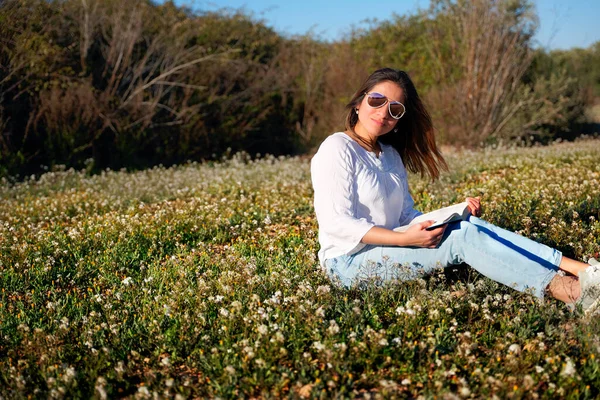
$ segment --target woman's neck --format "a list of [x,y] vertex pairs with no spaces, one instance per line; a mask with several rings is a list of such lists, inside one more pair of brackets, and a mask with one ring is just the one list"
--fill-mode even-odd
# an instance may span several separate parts
[[371,137],[368,135],[359,133],[354,129],[349,129],[346,133],[362,147],[367,151],[375,153],[378,158],[379,156],[381,149],[376,137]]

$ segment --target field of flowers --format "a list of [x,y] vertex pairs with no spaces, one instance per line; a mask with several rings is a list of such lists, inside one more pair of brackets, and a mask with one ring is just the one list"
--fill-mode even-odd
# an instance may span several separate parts
[[[254,162],[241,154],[220,163],[195,164],[130,173],[107,171],[94,177],[72,170],[51,172],[18,184],[0,183],[0,398],[136,397],[373,398],[405,397],[490,398],[597,398],[600,394],[600,317],[588,319],[551,299],[540,301],[497,284],[463,266],[440,272],[426,279],[346,289],[332,285],[317,264],[317,227],[313,211],[308,159],[267,157]],[[485,219],[562,250],[564,254],[582,260],[600,252],[600,140],[585,140],[539,148],[448,153],[451,171],[435,184],[411,175],[411,188],[418,208],[427,211],[462,200],[466,196],[482,196]]]

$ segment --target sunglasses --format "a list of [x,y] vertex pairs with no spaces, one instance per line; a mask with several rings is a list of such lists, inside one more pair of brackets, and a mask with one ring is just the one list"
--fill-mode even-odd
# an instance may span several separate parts
[[404,115],[405,111],[405,107],[402,103],[395,101],[391,101],[384,95],[380,93],[376,92],[365,93],[367,96],[367,103],[370,107],[375,108],[379,108],[383,106],[387,103],[390,116],[395,119],[400,119]]

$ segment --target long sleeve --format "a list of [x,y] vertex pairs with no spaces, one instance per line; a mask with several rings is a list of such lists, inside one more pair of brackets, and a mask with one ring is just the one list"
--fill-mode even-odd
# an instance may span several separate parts
[[330,243],[343,254],[353,252],[363,246],[360,239],[375,225],[364,218],[357,218],[357,184],[352,157],[348,148],[347,141],[339,138],[324,142],[318,152],[313,158],[311,164],[311,175],[314,191],[314,205],[319,223],[319,236],[328,236],[326,242]]
[[[413,219],[422,214],[422,213],[414,208],[414,201],[410,193],[408,183],[408,178],[405,167],[402,165],[403,174],[401,175],[402,179],[403,191],[404,198],[403,203],[403,209],[399,219],[399,226],[408,225]],[[400,160],[401,164],[403,162]]]

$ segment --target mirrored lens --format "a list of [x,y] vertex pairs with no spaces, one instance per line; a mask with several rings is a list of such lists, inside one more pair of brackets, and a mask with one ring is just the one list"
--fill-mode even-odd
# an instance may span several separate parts
[[387,101],[387,97],[381,94],[377,93],[372,93],[368,95],[367,103],[368,101],[369,106],[377,108],[383,106]]
[[405,111],[403,104],[399,103],[391,103],[389,109],[390,107],[390,112],[393,117],[400,117]]

